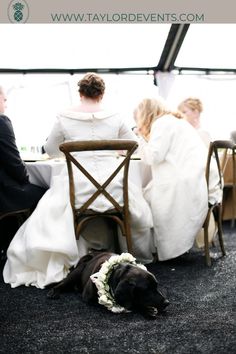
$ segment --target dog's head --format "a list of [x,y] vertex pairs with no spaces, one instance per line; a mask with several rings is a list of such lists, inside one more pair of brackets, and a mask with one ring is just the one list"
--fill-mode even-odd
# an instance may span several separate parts
[[113,272],[109,280],[109,285],[112,290],[114,298],[117,303],[122,306],[128,310],[137,312],[141,313],[145,316],[155,318],[159,312],[162,312],[169,304],[169,302],[161,292],[159,288],[157,280],[153,274],[136,266],[127,263],[123,263],[118,266]]

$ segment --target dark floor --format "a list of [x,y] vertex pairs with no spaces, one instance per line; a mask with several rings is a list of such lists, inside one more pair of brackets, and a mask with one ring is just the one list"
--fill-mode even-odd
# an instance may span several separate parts
[[236,305],[235,298],[236,276],[236,229],[231,229],[229,224],[225,222],[224,227],[227,256],[223,258],[218,258],[217,248],[213,248],[213,264],[211,268],[205,267],[203,252],[193,250],[188,254],[171,261],[153,264],[148,267],[157,277],[160,283],[165,289],[171,304],[165,314],[161,315],[155,320],[148,320],[137,314],[132,313],[122,314],[113,314],[104,308],[89,306],[83,303],[78,295],[72,293],[64,294],[57,300],[51,300],[46,297],[47,290],[42,290],[31,287],[21,287],[12,289],[0,279],[0,310],[0,353],[92,353],[96,354],[113,353],[137,353],[170,354],[180,353],[187,354],[208,353],[217,354],[236,353]]

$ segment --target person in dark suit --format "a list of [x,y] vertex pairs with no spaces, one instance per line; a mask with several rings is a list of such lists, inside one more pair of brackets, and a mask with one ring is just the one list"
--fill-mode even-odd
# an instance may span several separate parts
[[[4,114],[7,100],[4,91],[0,86],[0,214],[26,208],[33,210],[44,193],[45,193],[46,189],[30,183],[26,166],[20,156],[19,151],[16,145],[14,130],[10,119]],[[11,239],[17,230],[17,224],[10,218],[5,218],[0,221],[0,243],[1,249],[6,249]]]

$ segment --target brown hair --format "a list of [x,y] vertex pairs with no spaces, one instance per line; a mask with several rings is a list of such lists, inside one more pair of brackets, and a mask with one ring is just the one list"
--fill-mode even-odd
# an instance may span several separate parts
[[80,94],[88,98],[97,99],[102,98],[103,95],[105,90],[105,83],[103,79],[98,75],[94,73],[88,73],[78,82],[79,90],[78,90]]
[[186,99],[179,104],[178,108],[181,112],[185,105],[186,106],[188,107],[192,110],[197,110],[200,114],[203,110],[203,105],[200,99],[194,97],[190,97]]
[[138,129],[142,136],[148,140],[150,135],[151,127],[154,121],[159,118],[165,115],[171,114],[177,118],[183,118],[182,114],[179,112],[173,112],[166,108],[164,104],[161,100],[153,99],[146,98],[141,101],[138,106],[136,110],[137,124]]

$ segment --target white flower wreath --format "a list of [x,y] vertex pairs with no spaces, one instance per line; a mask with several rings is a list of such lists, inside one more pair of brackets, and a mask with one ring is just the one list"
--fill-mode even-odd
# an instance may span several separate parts
[[111,273],[116,266],[121,263],[126,262],[130,263],[144,270],[148,270],[144,265],[136,263],[136,259],[129,253],[123,253],[120,255],[116,255],[112,256],[106,261],[102,265],[99,272],[92,274],[90,277],[93,282],[96,286],[98,290],[98,300],[99,304],[103,305],[111,311],[115,313],[128,312],[125,308],[116,303],[115,300],[110,292],[110,288],[108,284],[109,276],[110,278]]

